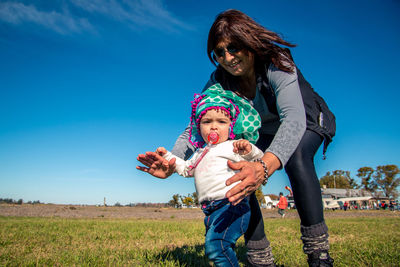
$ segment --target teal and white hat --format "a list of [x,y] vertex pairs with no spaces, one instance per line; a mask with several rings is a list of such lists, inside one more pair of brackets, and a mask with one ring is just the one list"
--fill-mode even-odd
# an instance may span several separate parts
[[230,116],[231,122],[229,134],[229,139],[245,139],[255,144],[259,137],[258,130],[261,126],[261,119],[258,113],[248,102],[231,91],[224,90],[219,83],[217,83],[210,87],[201,94],[195,94],[194,99],[192,102],[192,109],[189,140],[191,144],[197,148],[203,147],[206,143],[201,136],[199,129],[200,129],[200,121],[203,115],[210,109],[220,109],[226,111]]

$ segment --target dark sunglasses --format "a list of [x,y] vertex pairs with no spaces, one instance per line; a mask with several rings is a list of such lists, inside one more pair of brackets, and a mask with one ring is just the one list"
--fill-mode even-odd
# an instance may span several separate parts
[[214,49],[214,54],[219,58],[220,58],[226,55],[224,54],[227,52],[231,54],[235,54],[241,51],[243,49],[233,44],[229,44],[225,47],[227,48],[223,47],[222,47]]

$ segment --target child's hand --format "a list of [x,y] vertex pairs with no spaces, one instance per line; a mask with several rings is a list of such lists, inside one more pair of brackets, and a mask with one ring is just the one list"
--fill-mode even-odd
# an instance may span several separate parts
[[236,141],[233,144],[233,151],[234,153],[238,153],[240,155],[245,155],[251,152],[252,148],[252,147],[249,141],[247,140],[242,140],[244,139]]
[[158,149],[157,147],[156,153],[161,156],[164,156],[167,152],[167,150],[163,147],[159,147]]
[[169,161],[168,161],[162,157],[159,153],[163,153],[163,150],[158,151],[159,149],[158,150],[157,148],[157,152],[147,152],[144,154],[139,154],[137,158],[138,162],[139,161],[146,166],[137,166],[136,168],[141,171],[146,172],[158,178],[160,178],[164,179],[168,177],[172,174],[174,173],[176,167],[175,163],[176,159],[174,158],[173,158]]

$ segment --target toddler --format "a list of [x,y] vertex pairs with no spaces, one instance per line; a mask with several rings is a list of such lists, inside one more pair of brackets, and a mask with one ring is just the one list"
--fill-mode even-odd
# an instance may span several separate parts
[[[235,162],[244,160],[251,161],[260,158],[265,154],[252,144],[258,140],[258,130],[261,125],[260,117],[257,112],[247,101],[230,91],[224,91],[219,84],[215,84],[200,95],[196,95],[192,103],[192,109],[190,129],[190,141],[197,149],[192,158],[186,161],[173,155],[162,147],[158,148],[156,152],[168,160],[176,159],[176,172],[180,175],[186,177],[195,177],[195,185],[201,207],[206,216],[204,220],[206,229],[205,244],[205,252],[208,258],[217,266],[239,266],[237,258],[233,249],[237,240],[247,229],[250,217],[250,210],[248,199],[244,199],[237,205],[232,205],[225,196],[226,192],[238,183],[226,186],[225,181],[236,173],[226,165],[228,160]],[[153,166],[149,168],[162,168]]]

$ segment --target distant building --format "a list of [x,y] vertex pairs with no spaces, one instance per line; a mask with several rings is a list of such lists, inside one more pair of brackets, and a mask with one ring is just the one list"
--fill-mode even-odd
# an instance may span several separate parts
[[329,209],[337,209],[342,207],[345,201],[349,203],[353,206],[357,206],[358,209],[363,208],[369,209],[377,206],[382,202],[387,202],[390,200],[386,197],[385,197],[382,191],[378,191],[373,193],[362,189],[348,189],[326,188],[321,188],[322,197],[324,206],[324,208]]
[[332,197],[334,199],[342,198],[355,197],[366,197],[370,196],[375,199],[388,199],[384,194],[382,191],[377,191],[372,194],[372,193],[366,190],[362,189],[348,189],[328,188],[321,188],[321,192],[323,197],[326,196]]
[[274,199],[275,200],[271,199],[276,197],[269,195],[264,195],[265,203],[264,205],[263,203],[264,208],[269,209],[275,208],[279,201],[280,200]]
[[368,191],[361,189],[347,189],[329,188],[322,188],[321,190],[323,198],[325,196],[333,197],[331,198],[336,199],[341,198],[356,197],[364,197],[369,196],[373,197],[373,195]]

